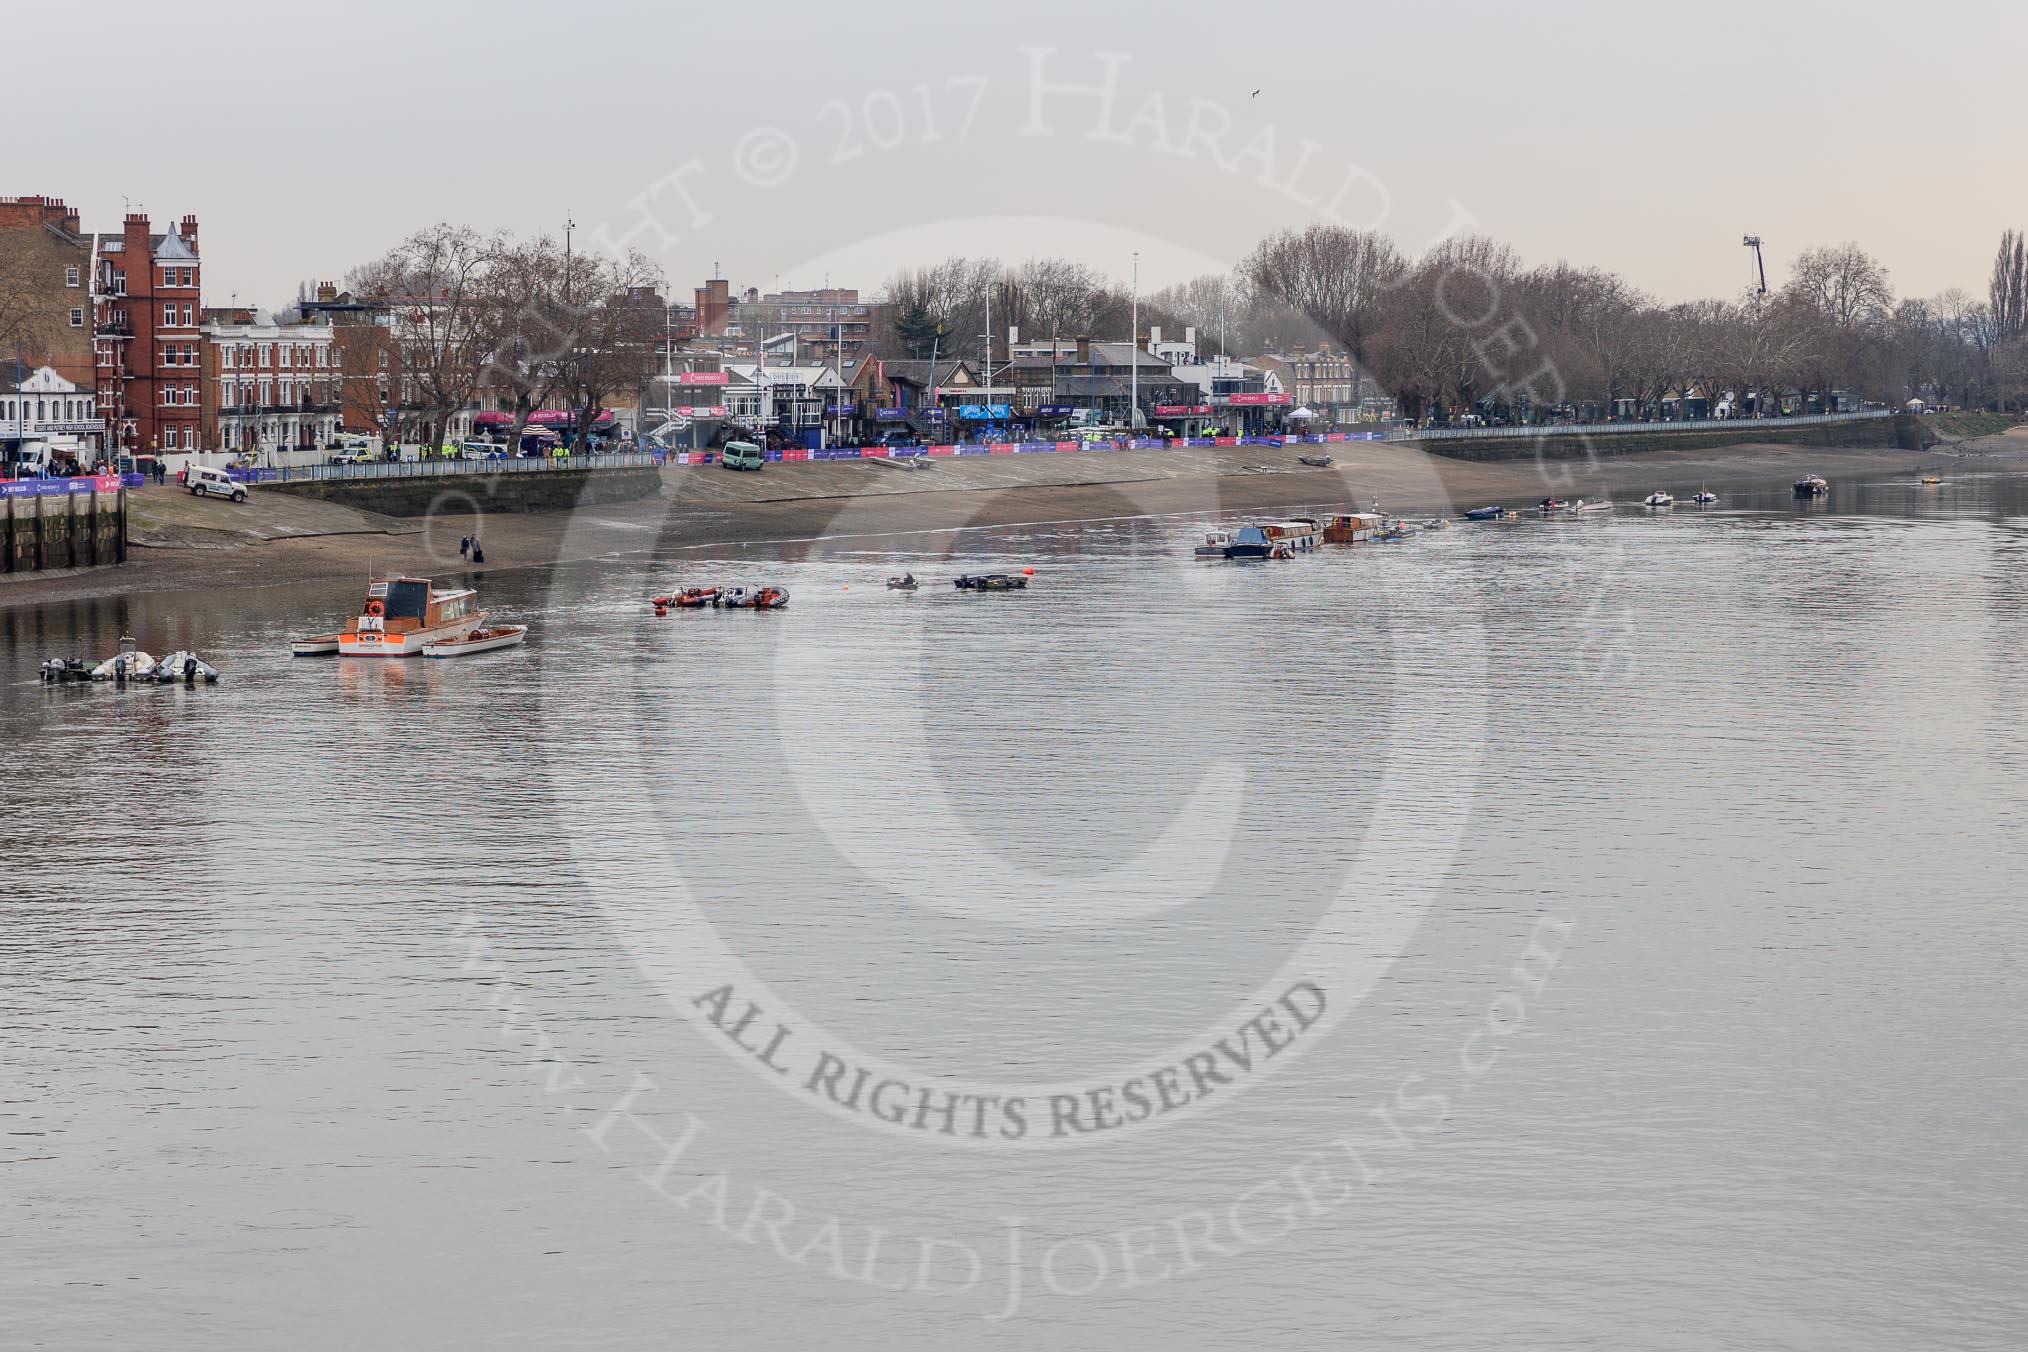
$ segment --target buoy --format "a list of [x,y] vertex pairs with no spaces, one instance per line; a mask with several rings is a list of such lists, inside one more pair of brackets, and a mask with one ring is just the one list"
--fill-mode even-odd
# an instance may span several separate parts
[[1032,566],[1027,566],[1022,569],[1024,575],[1029,576],[1033,576],[1035,571]]
[[657,604],[654,608],[654,613],[658,616],[666,616],[668,613],[668,606],[661,604]]

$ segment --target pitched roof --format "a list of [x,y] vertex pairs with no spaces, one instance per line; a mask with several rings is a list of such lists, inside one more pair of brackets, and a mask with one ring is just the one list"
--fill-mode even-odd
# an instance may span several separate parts
[[157,261],[184,262],[198,262],[198,257],[177,231],[172,229],[163,233],[154,247],[154,257]]

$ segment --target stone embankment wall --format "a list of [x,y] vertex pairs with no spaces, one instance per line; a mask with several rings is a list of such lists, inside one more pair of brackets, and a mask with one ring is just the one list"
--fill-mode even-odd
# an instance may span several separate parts
[[661,492],[660,472],[652,467],[501,474],[440,475],[420,478],[300,480],[259,485],[261,493],[288,493],[396,517],[413,517],[440,514],[534,513],[569,510],[576,507],[635,501]]
[[116,565],[126,561],[126,489],[107,491],[80,491],[58,494],[0,498],[0,574],[12,575]]
[[1909,450],[1927,449],[1937,438],[1919,417],[1900,415],[1854,422],[1784,429],[1778,420],[1739,422],[1710,427],[1632,426],[1627,431],[1562,437],[1547,429],[1542,436],[1445,439],[1416,444],[1434,456],[1484,461],[1536,459],[1555,460],[1611,457],[1666,451],[1713,449],[1747,444],[1862,449],[1893,447]]

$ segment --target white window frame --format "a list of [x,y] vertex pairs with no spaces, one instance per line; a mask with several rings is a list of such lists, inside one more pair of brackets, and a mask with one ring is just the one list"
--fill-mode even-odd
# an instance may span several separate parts
[[73,307],[70,312],[70,327],[82,329],[84,325],[84,311],[82,307]]
[[78,288],[81,284],[81,268],[77,265],[67,265],[65,271],[65,283],[67,288]]

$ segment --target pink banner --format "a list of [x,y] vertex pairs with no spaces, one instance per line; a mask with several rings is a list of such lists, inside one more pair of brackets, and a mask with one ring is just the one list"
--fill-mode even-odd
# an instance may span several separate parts
[[678,385],[724,385],[729,383],[729,373],[722,372],[683,372],[678,375]]
[[1212,438],[1214,446],[1232,446],[1238,444],[1238,438],[1229,436],[1220,436]]
[[988,446],[990,454],[1001,454],[1014,453],[1018,449],[1015,443],[993,443]]
[[1074,452],[1078,447],[1078,443],[1074,441],[1059,440],[1055,443],[1055,447],[1058,452]]
[[953,456],[956,452],[956,445],[933,445],[926,448],[927,454],[933,456]]

